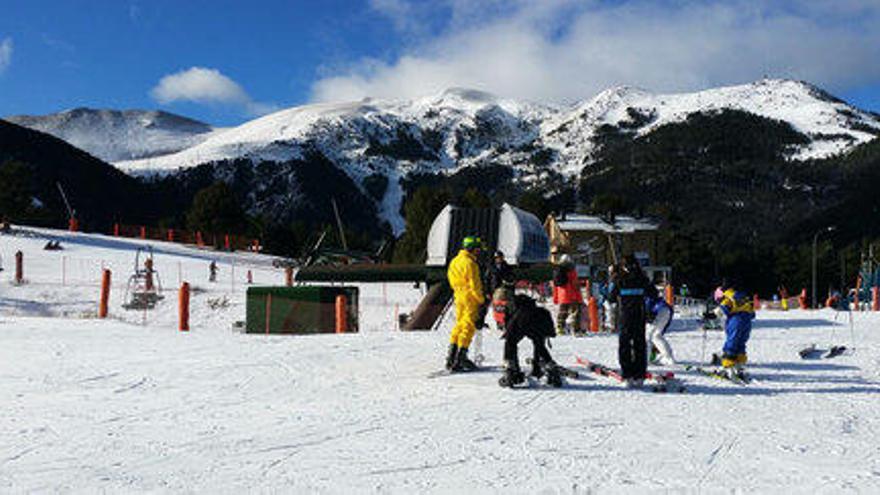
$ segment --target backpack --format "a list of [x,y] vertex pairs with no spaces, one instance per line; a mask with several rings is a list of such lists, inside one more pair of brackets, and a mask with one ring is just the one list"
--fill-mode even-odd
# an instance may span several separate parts
[[568,267],[564,266],[557,266],[554,270],[554,274],[553,281],[556,287],[560,287],[566,285],[568,281]]

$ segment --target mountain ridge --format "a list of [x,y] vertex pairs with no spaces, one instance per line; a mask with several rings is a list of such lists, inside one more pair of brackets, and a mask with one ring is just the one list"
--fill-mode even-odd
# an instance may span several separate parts
[[190,118],[159,110],[147,110],[133,109],[121,110],[78,107],[47,115],[19,115],[4,117],[6,121],[55,136],[81,149],[106,162],[114,162],[127,159],[145,158],[177,152],[197,144],[219,130],[207,124]]

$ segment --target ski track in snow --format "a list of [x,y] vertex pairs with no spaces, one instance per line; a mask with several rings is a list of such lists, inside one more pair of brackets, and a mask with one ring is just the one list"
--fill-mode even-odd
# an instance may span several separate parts
[[[119,307],[137,241],[37,230],[34,237],[0,236],[0,366],[0,492],[128,492],[133,491],[382,493],[659,491],[726,492],[871,492],[880,489],[880,395],[878,314],[855,313],[853,326],[830,311],[759,312],[749,346],[753,384],[743,387],[675,369],[689,390],[683,395],[627,390],[612,380],[590,374],[573,364],[575,354],[616,366],[616,337],[555,338],[551,352],[560,362],[587,374],[561,388],[500,389],[498,371],[426,378],[443,364],[451,314],[436,332],[402,333],[394,330],[395,312],[412,310],[425,290],[408,284],[361,284],[361,333],[346,335],[276,336],[240,334],[231,323],[244,318],[244,271],[251,269],[259,283],[282,283],[283,271],[272,268],[270,258],[241,253],[224,255],[156,242],[156,265],[168,285],[166,297],[153,312],[126,312]],[[669,338],[680,360],[699,363],[704,335],[687,318],[676,325]],[[190,333],[176,332],[177,271],[194,286]],[[101,265],[114,267],[110,319],[94,319]],[[808,344],[843,344],[854,350],[834,359],[800,360],[796,351]],[[499,366],[502,343],[492,330],[482,340],[487,365]],[[26,285],[12,286],[10,262],[16,250],[24,251]],[[207,262],[216,256],[221,269],[218,284],[207,284]],[[60,253],[41,251],[46,236],[58,237],[66,249]],[[706,354],[720,348],[723,332],[707,332]],[[208,300],[228,297],[228,307],[211,310]],[[60,281],[60,256],[67,256],[65,282]]]

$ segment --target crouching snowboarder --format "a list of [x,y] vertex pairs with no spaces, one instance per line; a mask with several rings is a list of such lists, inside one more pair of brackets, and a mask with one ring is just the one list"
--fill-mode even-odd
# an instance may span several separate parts
[[518,357],[518,344],[524,338],[531,340],[533,347],[531,375],[536,378],[546,376],[547,384],[557,388],[562,386],[561,370],[551,357],[546,345],[546,340],[555,335],[553,319],[549,311],[536,305],[535,300],[525,295],[515,295],[512,289],[503,287],[496,290],[493,295],[493,307],[495,320],[504,331],[503,337],[505,341],[503,354],[504,374],[499,380],[499,385],[509,388],[526,381],[525,375],[520,369]]
[[652,346],[649,361],[653,364],[670,365],[674,365],[675,361],[672,350],[665,336],[665,334],[671,323],[674,311],[672,307],[661,297],[646,297],[647,333],[647,340]]

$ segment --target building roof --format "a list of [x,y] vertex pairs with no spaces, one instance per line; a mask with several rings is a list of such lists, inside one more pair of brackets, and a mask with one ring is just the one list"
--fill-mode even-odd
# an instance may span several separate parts
[[629,216],[619,216],[615,217],[615,222],[612,224],[597,216],[577,214],[567,214],[557,221],[559,229],[563,231],[598,231],[606,233],[633,233],[639,231],[658,231],[659,225],[648,219],[639,219]]

